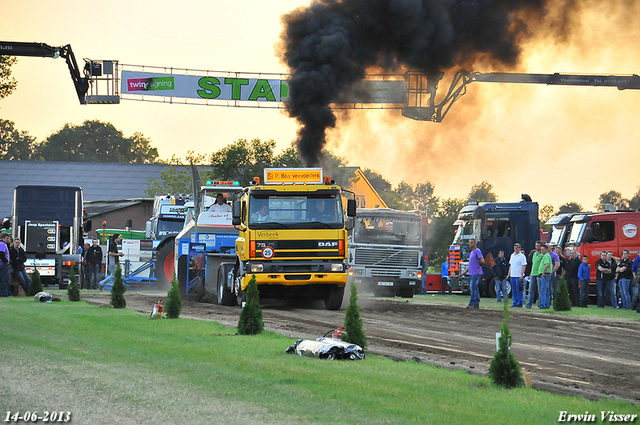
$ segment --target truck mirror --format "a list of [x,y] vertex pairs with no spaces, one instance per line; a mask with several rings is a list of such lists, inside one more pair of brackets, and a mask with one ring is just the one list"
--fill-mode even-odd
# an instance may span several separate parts
[[355,217],[356,215],[356,208],[357,210],[356,201],[353,199],[349,199],[347,202],[347,216],[350,217]]
[[593,227],[587,227],[585,231],[584,240],[587,243],[593,243],[594,239],[594,231]]
[[233,217],[232,220],[232,224],[235,226],[239,226],[241,224],[241,220],[240,217]]
[[[241,206],[242,208],[242,203],[238,201],[233,203],[232,210],[233,224],[236,225],[235,221],[236,219],[240,220],[241,218],[242,211]],[[236,224],[238,225],[241,223],[239,222]]]
[[92,220],[87,220],[84,224],[84,226],[83,227],[85,232],[90,232],[92,229]]

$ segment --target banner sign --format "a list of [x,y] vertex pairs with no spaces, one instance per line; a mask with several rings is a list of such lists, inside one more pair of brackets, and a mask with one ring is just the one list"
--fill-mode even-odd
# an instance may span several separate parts
[[[279,103],[288,101],[289,88],[288,80],[276,79],[242,78],[235,77],[180,75],[127,71],[121,71],[121,94],[170,97],[188,98],[205,100],[270,102]],[[333,103],[405,103],[405,82],[401,80],[364,80],[356,83],[349,89],[339,95]]]
[[287,81],[276,79],[257,79],[205,76],[197,76],[158,74],[140,72],[122,71],[122,80],[121,94],[130,94],[204,99],[234,101],[253,101],[286,102],[288,95],[288,86]]

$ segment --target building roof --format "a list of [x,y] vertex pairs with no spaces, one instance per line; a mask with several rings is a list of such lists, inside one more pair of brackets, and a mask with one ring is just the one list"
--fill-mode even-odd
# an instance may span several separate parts
[[[15,186],[22,185],[42,185],[63,186],[76,185],[82,188],[85,201],[112,200],[125,200],[146,198],[147,182],[153,178],[161,182],[161,172],[165,171],[168,166],[164,164],[134,164],[82,162],[42,161],[10,161],[0,160],[0,218],[10,216],[12,212],[13,192]],[[183,168],[190,170],[190,166],[171,166]]]

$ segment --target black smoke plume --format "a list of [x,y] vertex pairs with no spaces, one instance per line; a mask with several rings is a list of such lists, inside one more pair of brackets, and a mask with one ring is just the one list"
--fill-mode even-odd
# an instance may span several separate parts
[[343,91],[364,77],[368,68],[377,67],[388,71],[403,68],[422,71],[428,74],[437,74],[454,66],[462,66],[481,56],[507,66],[516,65],[520,51],[518,43],[527,33],[526,19],[544,16],[545,0],[315,0],[307,7],[301,7],[284,15],[280,46],[282,58],[291,71],[288,113],[300,122],[297,143],[298,154],[304,165],[318,165],[325,142],[325,130],[335,126],[336,118],[328,105]]

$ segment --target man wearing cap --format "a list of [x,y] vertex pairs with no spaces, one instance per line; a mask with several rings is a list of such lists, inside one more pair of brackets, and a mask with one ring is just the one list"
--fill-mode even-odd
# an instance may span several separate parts
[[232,212],[232,209],[230,205],[225,202],[225,198],[223,194],[219,192],[216,196],[216,200],[214,204],[210,207],[208,211],[211,212]]
[[509,263],[510,265],[508,275],[510,278],[513,302],[512,307],[522,307],[523,299],[524,276],[527,263],[526,256],[521,251],[521,243],[514,243],[514,252],[511,254]]

